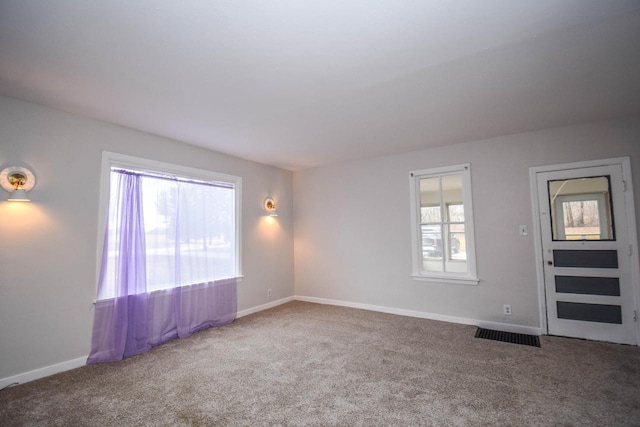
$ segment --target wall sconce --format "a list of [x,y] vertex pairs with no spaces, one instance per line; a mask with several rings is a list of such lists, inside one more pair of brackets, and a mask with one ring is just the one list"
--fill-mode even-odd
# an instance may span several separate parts
[[12,166],[14,167],[7,167],[0,172],[0,184],[6,191],[11,193],[11,194],[7,201],[14,202],[28,202],[30,201],[26,193],[34,187],[36,182],[34,174],[28,169],[24,167]]
[[270,197],[265,200],[264,205],[264,206],[267,211],[269,215],[269,216],[274,217],[278,216],[276,209],[276,205],[273,199],[273,198]]

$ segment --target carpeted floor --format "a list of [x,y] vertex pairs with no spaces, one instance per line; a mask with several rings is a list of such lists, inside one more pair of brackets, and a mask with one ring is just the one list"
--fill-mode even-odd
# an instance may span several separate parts
[[0,391],[0,425],[113,426],[340,425],[369,426],[414,425],[613,426],[640,425],[640,348],[552,337],[541,337],[542,349],[474,338],[475,327],[302,302],[294,302],[236,320],[232,325],[202,331],[185,340],[175,340],[121,362],[88,366]]

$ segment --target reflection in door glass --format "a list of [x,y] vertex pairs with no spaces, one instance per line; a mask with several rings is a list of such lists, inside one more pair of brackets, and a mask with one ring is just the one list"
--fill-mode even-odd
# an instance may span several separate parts
[[548,182],[553,240],[615,240],[610,192],[609,176],[605,176],[553,181]]

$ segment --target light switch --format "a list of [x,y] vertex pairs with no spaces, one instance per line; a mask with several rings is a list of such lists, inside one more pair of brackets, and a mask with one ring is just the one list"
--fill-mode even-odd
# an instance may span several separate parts
[[520,225],[519,228],[519,233],[521,236],[525,236],[528,235],[528,229],[526,225]]

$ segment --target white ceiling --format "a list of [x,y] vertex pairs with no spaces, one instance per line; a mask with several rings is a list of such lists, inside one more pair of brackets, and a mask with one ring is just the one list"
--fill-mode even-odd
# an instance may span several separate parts
[[389,154],[581,122],[640,114],[640,0],[217,0],[0,0],[0,93],[9,96],[157,134],[267,164],[295,170],[359,158]]

